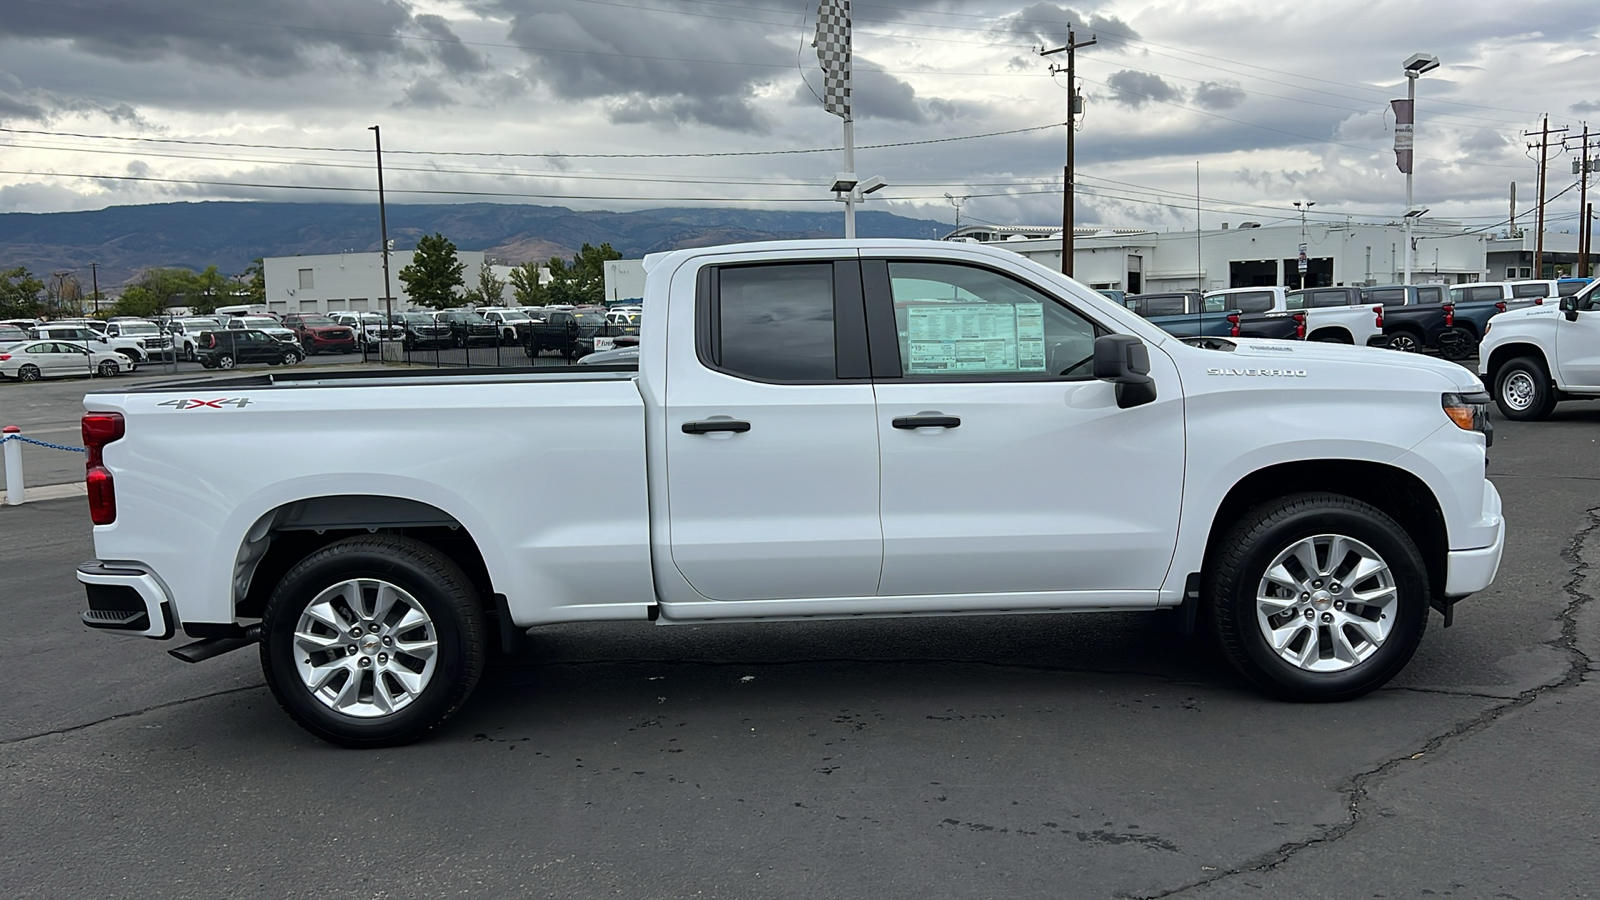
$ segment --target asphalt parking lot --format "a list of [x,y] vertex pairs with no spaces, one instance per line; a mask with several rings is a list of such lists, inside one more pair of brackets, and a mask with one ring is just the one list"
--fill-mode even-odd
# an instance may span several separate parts
[[[11,621],[0,642],[0,881],[9,897],[434,897],[448,895],[568,897],[1588,897],[1600,895],[1600,698],[1592,672],[1599,656],[1600,404],[1566,403],[1545,423],[1496,422],[1490,470],[1503,495],[1511,531],[1497,583],[1461,605],[1450,630],[1436,614],[1415,660],[1391,686],[1355,703],[1297,706],[1263,699],[1225,671],[1218,657],[1136,614],[659,627],[643,624],[556,626],[536,633],[527,654],[493,668],[467,710],[430,742],[374,753],[340,750],[311,739],[275,707],[250,649],[190,667],[163,654],[166,644],[88,632],[76,620],[84,602],[72,569],[93,553],[82,499],[0,508],[0,594]],[[13,414],[16,385],[0,390],[0,413]]]

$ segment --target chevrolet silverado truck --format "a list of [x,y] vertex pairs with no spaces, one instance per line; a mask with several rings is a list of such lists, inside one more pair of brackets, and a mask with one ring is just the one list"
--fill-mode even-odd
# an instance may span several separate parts
[[1362,288],[1362,301],[1382,307],[1383,314],[1382,330],[1368,339],[1367,344],[1404,352],[1419,352],[1425,349],[1434,349],[1447,359],[1459,359],[1471,355],[1475,346],[1453,327],[1453,308],[1446,298],[1446,286],[1439,284],[1418,285],[1383,285]]
[[1207,305],[1200,291],[1180,291],[1176,292],[1136,295],[1124,298],[1121,302],[1124,307],[1177,337],[1215,336],[1240,337],[1240,311],[1225,309],[1218,300]]
[[[1413,657],[1434,608],[1449,625],[1457,601],[1492,583],[1506,536],[1499,494],[1485,476],[1489,399],[1471,371],[1430,357],[1327,344],[1221,337],[1178,339],[1074,281],[1004,249],[938,241],[818,240],[698,248],[648,255],[639,367],[273,374],[180,382],[88,394],[83,429],[96,560],[81,565],[89,627],[191,642],[170,652],[192,662],[256,644],[267,685],[292,719],[322,739],[359,748],[413,741],[446,723],[475,689],[491,649],[509,650],[532,629],[552,623],[625,621],[672,624],[1092,611],[1159,611],[1185,633],[1204,623],[1235,667],[1268,694],[1299,701],[1349,700],[1383,685]],[[503,478],[506,469],[608,473],[604,479],[573,479],[560,515],[528,516],[532,491],[549,508],[551,483]]]
[[1502,414],[1513,420],[1537,420],[1547,418],[1560,400],[1600,399],[1600,288],[1593,282],[1576,294],[1560,297],[1558,301],[1498,314],[1487,322],[1488,331],[1479,347],[1479,369]]

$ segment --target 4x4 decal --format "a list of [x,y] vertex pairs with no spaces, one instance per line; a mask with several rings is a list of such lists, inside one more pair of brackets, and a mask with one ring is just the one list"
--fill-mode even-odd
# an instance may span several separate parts
[[211,400],[193,399],[170,400],[157,404],[158,406],[169,407],[180,410],[203,408],[221,409],[227,406],[242,409],[249,405],[251,400],[245,396],[240,398],[227,398]]

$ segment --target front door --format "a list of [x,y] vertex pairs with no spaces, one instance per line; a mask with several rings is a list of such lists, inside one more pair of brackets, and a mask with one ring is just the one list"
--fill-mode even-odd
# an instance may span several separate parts
[[1557,324],[1557,354],[1561,382],[1573,388],[1600,389],[1600,287],[1593,287],[1575,299],[1578,311],[1576,321],[1568,321],[1563,313]]
[[[1094,339],[1109,330],[1094,321],[1091,304],[1074,305],[1026,283],[1023,273],[929,260],[864,260],[870,323],[888,322],[881,306],[892,302],[897,339],[885,343],[872,333],[882,471],[884,562],[879,593],[888,596],[959,594],[1035,594],[1018,605],[1152,606],[1174,553],[1184,469],[1183,404],[1175,367],[1158,349],[1149,350],[1159,399],[1131,409],[1118,408],[1114,385],[1092,378]],[[898,352],[898,369],[884,374],[877,358]]]
[[[876,590],[883,555],[878,503],[878,445],[873,388],[869,380],[858,261],[821,256],[813,261],[715,266],[700,270],[693,324],[674,318],[670,333],[696,339],[671,344],[667,353],[665,438],[672,564],[699,596],[720,601],[871,597]],[[692,312],[675,305],[674,317]]]

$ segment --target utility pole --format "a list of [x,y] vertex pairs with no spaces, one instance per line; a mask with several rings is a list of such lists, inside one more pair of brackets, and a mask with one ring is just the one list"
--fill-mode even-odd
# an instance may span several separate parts
[[[1574,274],[1584,278],[1588,273],[1588,256],[1591,251],[1588,222],[1588,213],[1590,205],[1587,199],[1587,183],[1594,168],[1590,154],[1591,148],[1589,128],[1585,122],[1582,134],[1578,157],[1573,163],[1573,174],[1578,175],[1580,191],[1579,207],[1582,226],[1579,231],[1579,258]],[[1595,149],[1600,149],[1600,135],[1597,135]]]
[[1071,278],[1074,273],[1075,125],[1076,117],[1081,109],[1081,100],[1077,92],[1075,56],[1077,49],[1093,45],[1098,41],[1095,37],[1081,43],[1077,41],[1074,30],[1069,28],[1067,45],[1053,49],[1040,51],[1041,57],[1063,52],[1067,52],[1067,65],[1063,69],[1052,64],[1050,71],[1052,75],[1064,70],[1068,77],[1066,111],[1066,156],[1064,172],[1062,247],[1061,272]]
[[[1537,194],[1536,225],[1537,230],[1534,263],[1534,279],[1543,279],[1542,259],[1543,253],[1546,192],[1549,140],[1552,134],[1564,135],[1567,130],[1567,126],[1551,131],[1547,114],[1543,119],[1542,129],[1538,132],[1525,132],[1523,137],[1531,137],[1537,133],[1540,139],[1538,146],[1540,151]],[[1529,148],[1536,146],[1530,143]]]
[[954,206],[955,212],[955,223],[954,230],[958,232],[961,226],[961,208],[964,201],[970,199],[970,195],[954,196],[947,192],[943,195]]
[[382,259],[384,272],[385,330],[393,324],[392,295],[390,275],[389,242],[387,238],[385,197],[383,181],[380,126],[375,125],[368,128],[374,132],[380,212],[380,232]]
[[91,262],[91,266],[93,290],[93,302],[94,312],[98,313],[100,309],[100,300],[98,288],[97,271],[97,262]]
[[1294,206],[1299,210],[1301,222],[1301,238],[1297,263],[1299,272],[1299,289],[1304,290],[1306,286],[1305,282],[1308,265],[1307,251],[1308,247],[1308,238],[1306,216],[1310,208],[1315,205],[1315,201],[1294,201]]

